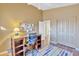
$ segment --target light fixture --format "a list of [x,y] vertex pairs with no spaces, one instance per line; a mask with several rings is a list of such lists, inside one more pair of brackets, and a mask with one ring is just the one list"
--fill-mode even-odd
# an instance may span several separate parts
[[7,29],[5,27],[1,26],[0,25],[0,30],[6,31]]

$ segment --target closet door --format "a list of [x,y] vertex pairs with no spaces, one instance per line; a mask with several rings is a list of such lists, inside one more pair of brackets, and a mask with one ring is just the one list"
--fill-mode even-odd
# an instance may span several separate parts
[[67,43],[68,39],[68,21],[66,17],[63,17],[62,20],[62,43],[65,44]]
[[69,44],[68,45],[72,47],[76,47],[74,46],[75,36],[75,28],[76,30],[75,25],[76,24],[75,21],[74,16],[70,16],[72,17],[69,17],[69,38],[68,42]]
[[68,22],[66,18],[64,17],[60,17],[58,21],[58,37],[59,43],[66,45],[68,37],[67,33],[68,29],[67,31],[68,28],[67,25],[68,27],[67,22]]
[[51,23],[50,28],[51,26],[50,31],[50,35],[51,43],[57,43],[58,39],[57,41],[57,26],[58,22],[57,24],[58,21],[56,17],[52,17],[54,18],[50,21]]
[[[58,42],[58,43],[63,44],[63,45],[70,46],[70,47],[79,48],[79,17],[78,16],[64,16],[64,17],[60,17],[56,19],[56,21],[53,20],[53,24],[52,24],[53,26],[52,26],[52,37],[54,38],[52,39],[54,41]],[[58,24],[56,25],[56,24]],[[55,22],[55,23],[54,23]],[[54,39],[54,40],[53,39]]]
[[63,37],[62,32],[62,19],[58,19],[57,26],[57,37],[58,43],[64,44],[63,43],[62,35]]
[[65,36],[64,40],[65,40],[64,44],[68,46],[71,46],[72,48],[72,42],[71,44],[72,38],[71,40],[72,36],[71,38],[72,34],[70,33],[72,33],[74,29],[72,29],[73,24],[72,26],[73,19],[71,22],[71,18],[67,16],[66,18],[65,16],[65,22],[64,20],[65,25],[65,29],[64,27],[65,33],[64,31],[65,35],[63,36]]
[[73,43],[75,39],[75,35],[74,37],[75,33],[75,21],[73,17],[60,17],[60,19],[58,21],[58,40],[60,44],[64,44],[65,45],[73,47],[72,46],[74,47]]
[[[78,24],[79,26],[78,20],[76,20],[74,16],[68,16],[70,17],[66,16],[68,17],[64,17],[58,20],[58,37],[57,35],[58,39],[58,41],[61,45],[62,44],[72,47],[77,47],[75,46],[79,44],[75,41],[78,41],[78,36],[79,38],[78,33],[79,29]],[[78,28],[77,29],[77,27],[78,27]]]
[[79,16],[75,16],[75,32],[74,36],[75,34],[75,38],[73,42],[73,43],[75,47],[75,48],[79,48]]

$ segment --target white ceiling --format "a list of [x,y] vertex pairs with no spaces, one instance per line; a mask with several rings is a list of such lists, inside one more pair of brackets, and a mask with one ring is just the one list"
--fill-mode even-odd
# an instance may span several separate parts
[[53,8],[57,8],[67,6],[75,4],[76,3],[30,3],[30,5],[32,5],[38,8],[38,9],[45,10]]

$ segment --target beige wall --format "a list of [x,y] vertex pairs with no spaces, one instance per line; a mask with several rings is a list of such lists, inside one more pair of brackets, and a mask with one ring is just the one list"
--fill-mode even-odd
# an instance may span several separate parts
[[39,10],[36,8],[30,5],[24,4],[0,4],[0,26],[3,26],[7,28],[7,31],[1,31],[0,29],[0,41],[2,42],[3,40],[3,44],[0,44],[0,51],[3,51],[7,49],[9,44],[6,43],[9,43],[9,40],[5,40],[4,42],[4,40],[7,35],[13,31],[13,29],[19,25],[19,23],[24,22],[28,23],[32,23],[35,24],[37,30],[38,32],[38,24],[40,19],[41,21],[42,15],[41,13],[43,12],[40,10]]
[[10,40],[5,40],[4,42],[4,39],[7,35],[13,31],[13,29],[19,25],[19,23],[24,22],[30,23],[34,23],[37,28],[37,32],[38,30],[38,25],[40,19],[41,21],[43,17],[44,20],[50,20],[51,22],[51,38],[53,42],[57,42],[67,45],[71,46],[76,47],[78,48],[79,46],[78,42],[79,43],[78,37],[79,37],[78,35],[79,29],[78,25],[79,27],[79,15],[78,17],[79,13],[79,4],[67,7],[57,8],[44,11],[43,10],[43,14],[41,10],[39,10],[36,8],[30,5],[24,4],[0,4],[0,25],[1,25],[7,28],[7,31],[1,31],[0,29],[0,39],[1,43],[3,40],[3,44],[0,44],[0,52],[6,50],[8,47],[9,44],[10,46],[9,41]]
[[79,4],[75,5],[64,7],[59,8],[51,9],[44,11],[43,12],[43,19],[46,20],[50,20],[51,22],[51,38],[52,42],[56,42],[70,46],[77,48],[79,48]]

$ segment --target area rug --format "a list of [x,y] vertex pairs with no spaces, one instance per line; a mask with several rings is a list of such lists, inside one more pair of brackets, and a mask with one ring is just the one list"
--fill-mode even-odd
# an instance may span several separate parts
[[73,54],[73,53],[64,49],[62,49],[58,47],[51,45],[45,49],[41,51],[35,49],[27,52],[26,55],[27,56],[72,56]]

